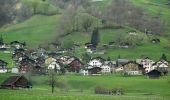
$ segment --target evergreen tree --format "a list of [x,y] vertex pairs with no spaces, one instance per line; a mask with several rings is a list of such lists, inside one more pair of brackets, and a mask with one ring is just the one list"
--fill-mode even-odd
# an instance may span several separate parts
[[3,40],[2,34],[0,38],[0,43],[1,43],[5,42]]
[[108,56],[107,61],[111,61],[111,58],[109,57]]
[[93,31],[91,38],[91,43],[96,47],[100,41],[99,36],[99,32],[97,28],[96,27]]
[[167,61],[167,58],[165,54],[162,54],[161,60],[162,59]]

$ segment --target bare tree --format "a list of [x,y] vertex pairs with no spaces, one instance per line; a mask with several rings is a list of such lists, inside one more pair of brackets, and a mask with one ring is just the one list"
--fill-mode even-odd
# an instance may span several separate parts
[[83,29],[87,32],[93,25],[94,21],[93,17],[90,15],[85,15],[80,18],[82,21],[81,25]]
[[55,84],[56,82],[55,78],[56,74],[54,70],[52,69],[50,69],[49,72],[49,79],[51,80],[49,80],[51,87],[51,92],[54,93]]
[[17,4],[18,0],[0,0],[0,26],[1,26],[12,21],[13,21],[13,20],[15,17],[15,9],[16,11],[15,6]]

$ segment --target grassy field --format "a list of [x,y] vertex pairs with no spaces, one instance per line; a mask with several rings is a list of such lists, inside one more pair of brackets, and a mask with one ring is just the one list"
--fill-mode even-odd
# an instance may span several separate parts
[[[170,97],[170,77],[168,76],[162,77],[159,79],[147,79],[146,77],[142,76],[127,77],[123,77],[119,75],[115,75],[95,76],[90,76],[70,75],[67,75],[63,76],[55,76],[58,81],[57,88],[55,88],[55,90],[54,94],[51,93],[51,89],[49,85],[48,84],[48,76],[35,76],[31,78],[33,84],[33,88],[31,89],[10,90],[0,90],[1,100],[11,100],[15,99],[20,100],[51,100],[55,99],[60,100],[108,100],[137,100],[135,99],[142,100],[168,100]],[[125,93],[125,95],[119,96],[100,95],[94,94],[94,88],[97,86],[102,86],[108,88],[120,88],[124,89]],[[0,77],[1,78],[0,83],[7,78],[10,74],[1,74]],[[65,84],[61,87],[60,83]],[[67,88],[67,91],[63,90]]]

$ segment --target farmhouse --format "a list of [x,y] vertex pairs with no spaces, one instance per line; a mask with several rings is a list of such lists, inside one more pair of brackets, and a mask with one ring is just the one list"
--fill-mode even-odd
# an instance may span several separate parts
[[5,80],[1,85],[1,88],[8,88],[6,89],[10,88],[8,89],[22,88],[28,88],[32,87],[32,84],[23,76],[11,76]]
[[129,62],[124,64],[123,66],[123,70],[124,74],[129,75],[142,75],[144,71],[144,70],[142,66],[142,65],[139,64],[133,61],[129,61]]
[[7,71],[7,65],[8,63],[2,60],[0,60],[0,73],[6,73]]

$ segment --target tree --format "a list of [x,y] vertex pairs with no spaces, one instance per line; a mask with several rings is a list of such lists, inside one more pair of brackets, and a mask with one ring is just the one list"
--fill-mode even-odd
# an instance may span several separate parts
[[49,79],[51,80],[49,80],[51,87],[51,92],[54,93],[55,83],[56,83],[55,76],[56,74],[54,70],[52,69],[50,69],[49,72]]
[[18,5],[19,7],[16,13],[16,19],[14,19],[18,22],[21,22],[29,18],[33,15],[33,12],[30,6],[26,4],[22,3],[19,3]]
[[18,0],[0,0],[0,27],[8,23],[12,22],[15,17],[15,11],[16,13],[15,5],[16,5]]
[[36,14],[37,13],[37,9],[39,2],[37,0],[33,0],[32,2],[33,14]]
[[91,36],[91,43],[96,47],[100,41],[98,28],[95,28],[93,31],[92,35]]
[[126,16],[128,5],[129,7],[129,2],[126,0],[114,0],[108,8],[106,12],[105,18],[110,20],[114,22],[118,25],[121,26],[125,25],[126,21],[126,17],[128,16]]
[[124,44],[126,41],[126,37],[124,33],[119,33],[115,34],[115,35],[113,39],[114,42],[118,45]]
[[61,48],[66,49],[73,48],[74,44],[75,43],[71,40],[63,40],[61,46]]
[[162,59],[167,61],[167,58],[165,54],[162,54],[161,60]]
[[91,15],[84,15],[81,20],[82,20],[82,21],[81,25],[83,29],[87,32],[92,26],[94,22],[94,20]]
[[90,61],[91,57],[89,54],[85,53],[82,55],[83,62],[84,61],[86,63],[88,63]]
[[2,35],[1,35],[0,39],[0,43],[4,43],[4,41]]
[[57,31],[59,31],[60,35],[67,34],[68,34],[75,31],[76,29],[76,23],[75,25],[76,21],[76,18],[75,20],[76,14],[76,10],[77,10],[75,6],[70,4],[71,5],[67,5],[69,6],[67,7],[62,15],[62,16],[59,22],[59,26]]

